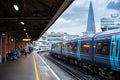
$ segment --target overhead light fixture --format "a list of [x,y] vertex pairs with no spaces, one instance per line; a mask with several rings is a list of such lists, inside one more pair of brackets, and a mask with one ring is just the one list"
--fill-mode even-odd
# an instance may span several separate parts
[[13,5],[15,10],[18,11],[19,9],[17,5]]
[[19,22],[23,25],[24,25],[24,22]]
[[31,41],[31,39],[24,38],[24,39],[21,40],[23,41]]
[[26,31],[26,29],[22,29],[25,31]]

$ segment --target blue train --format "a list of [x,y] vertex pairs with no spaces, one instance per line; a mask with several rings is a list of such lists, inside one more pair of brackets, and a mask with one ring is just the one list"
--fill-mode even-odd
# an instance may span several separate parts
[[78,39],[70,40],[57,43],[52,44],[51,51],[50,50],[51,55],[58,57],[56,58],[62,58],[60,59],[66,60],[75,64],[78,64],[91,70],[95,72],[100,72],[98,73],[104,77],[111,78],[113,75],[118,77],[120,80],[119,74],[120,76],[120,29],[116,29],[118,30],[112,30],[98,33],[94,35],[91,34],[91,35],[81,37]]

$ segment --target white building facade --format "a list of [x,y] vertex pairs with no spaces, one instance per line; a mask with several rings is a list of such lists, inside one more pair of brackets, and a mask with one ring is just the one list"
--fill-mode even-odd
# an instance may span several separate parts
[[79,35],[70,35],[66,33],[62,32],[56,32],[58,33],[52,32],[49,34],[48,33],[47,39],[48,37],[48,41],[49,43],[60,42],[66,40],[72,39],[79,38]]
[[47,51],[50,50],[50,45],[48,41],[47,34],[46,32],[43,36],[42,34],[42,38],[41,36],[40,39],[37,41],[39,46],[39,52]]
[[102,31],[110,30],[115,29],[116,29],[120,28],[120,18],[119,14],[111,14],[111,17],[109,18],[102,18],[101,21],[101,27]]
[[79,35],[70,35],[66,33],[62,32],[56,32],[58,33],[52,32],[48,34],[46,33],[40,37],[41,38],[37,41],[35,41],[35,47],[36,45],[35,49],[36,47],[39,52],[46,51],[50,50],[51,49],[51,45],[54,43],[59,42],[61,42],[65,40],[74,39],[79,38]]

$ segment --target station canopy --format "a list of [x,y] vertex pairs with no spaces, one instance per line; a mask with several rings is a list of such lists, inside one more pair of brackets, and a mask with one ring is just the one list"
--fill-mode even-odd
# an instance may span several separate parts
[[74,0],[0,0],[0,34],[3,34],[12,33],[15,39],[20,40],[22,40],[23,38],[27,38],[29,37],[33,42],[33,40],[37,40],[55,21],[63,12],[72,2]]

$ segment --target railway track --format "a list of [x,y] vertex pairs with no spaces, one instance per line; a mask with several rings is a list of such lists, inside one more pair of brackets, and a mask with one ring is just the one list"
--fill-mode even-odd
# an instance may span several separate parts
[[100,77],[92,75],[89,75],[88,72],[81,69],[71,64],[69,64],[60,60],[56,58],[54,58],[49,55],[44,55],[45,57],[54,63],[62,69],[68,73],[72,76],[77,80],[104,80],[100,78]]

